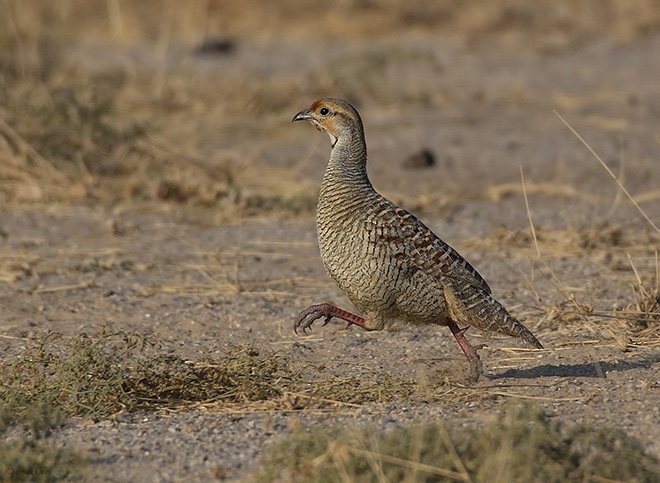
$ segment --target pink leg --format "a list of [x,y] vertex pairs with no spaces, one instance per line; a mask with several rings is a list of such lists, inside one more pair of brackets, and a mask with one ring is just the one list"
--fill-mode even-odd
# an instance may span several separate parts
[[468,379],[473,382],[476,382],[483,371],[480,359],[475,349],[470,344],[464,335],[464,330],[459,329],[458,325],[454,322],[450,320],[448,326],[468,360],[470,365],[470,373]]
[[313,322],[321,318],[325,317],[323,325],[325,325],[334,317],[339,318],[349,323],[349,325],[356,325],[365,329],[365,319],[349,312],[345,311],[330,304],[325,303],[310,306],[299,314],[294,326],[294,332],[297,333],[298,329],[302,327],[303,334],[307,329],[311,329]]

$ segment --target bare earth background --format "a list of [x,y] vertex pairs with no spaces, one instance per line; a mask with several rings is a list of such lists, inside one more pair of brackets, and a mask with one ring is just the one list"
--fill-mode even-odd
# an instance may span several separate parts
[[[292,371],[304,372],[311,388],[282,395],[276,404],[197,404],[169,410],[121,412],[109,418],[72,417],[50,437],[91,457],[90,476],[119,481],[248,478],[268,444],[296,427],[374,424],[387,428],[415,421],[451,421],[470,428],[496,418],[510,401],[530,400],[558,421],[620,428],[639,438],[651,454],[660,455],[659,289],[660,199],[660,4],[656,1],[567,2],[451,2],[335,1],[314,8],[293,2],[139,2],[71,0],[50,8],[39,2],[10,1],[2,26],[0,137],[0,357],[7,362],[52,331],[71,337],[108,328],[157,337],[162,351],[192,361],[221,357],[230,349],[248,344],[262,354],[281,353]],[[334,323],[297,338],[292,331],[294,316],[309,304],[331,300],[348,309],[351,305],[324,274],[315,242],[314,210],[318,187],[330,149],[326,138],[308,126],[290,124],[292,115],[325,95],[352,99],[363,116],[369,148],[369,171],[376,188],[415,213],[479,269],[499,297],[540,339],[547,350],[526,350],[516,341],[467,332],[471,342],[488,344],[481,352],[487,375],[475,386],[464,385],[465,359],[446,327],[402,327],[394,332],[366,333]],[[314,384],[361,380],[369,395],[337,393],[315,399]],[[639,204],[637,210],[591,153],[552,111],[564,117],[602,158]],[[424,148],[435,154],[435,166],[417,167],[407,160]],[[524,170],[529,216],[525,206],[520,170]]]

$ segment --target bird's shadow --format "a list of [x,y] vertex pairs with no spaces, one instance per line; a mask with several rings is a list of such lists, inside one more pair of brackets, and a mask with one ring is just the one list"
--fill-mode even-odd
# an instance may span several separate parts
[[508,378],[528,378],[551,377],[594,377],[592,378],[605,377],[605,373],[617,371],[626,371],[643,368],[648,369],[660,361],[660,355],[649,355],[649,356],[633,361],[612,362],[608,361],[599,361],[577,364],[545,364],[527,369],[509,369],[499,374],[490,375],[490,379],[494,380]]

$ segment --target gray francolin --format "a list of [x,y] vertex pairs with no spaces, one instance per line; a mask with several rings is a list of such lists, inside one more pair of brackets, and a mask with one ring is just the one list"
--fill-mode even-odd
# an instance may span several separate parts
[[329,135],[332,147],[330,158],[321,186],[316,218],[320,253],[325,269],[360,312],[359,316],[329,304],[313,305],[302,312],[295,323],[294,330],[310,328],[315,320],[324,319],[324,325],[335,317],[368,330],[381,330],[392,320],[402,320],[415,324],[438,324],[448,326],[470,363],[470,380],[477,380],[483,369],[478,354],[463,335],[469,325],[482,330],[521,338],[536,348],[543,348],[536,337],[492,296],[490,287],[477,271],[459,254],[414,216],[376,192],[367,175],[367,149],[361,119],[357,111],[350,103],[340,99],[324,98],[316,101],[308,108],[295,115],[292,121],[309,121],[317,128]]

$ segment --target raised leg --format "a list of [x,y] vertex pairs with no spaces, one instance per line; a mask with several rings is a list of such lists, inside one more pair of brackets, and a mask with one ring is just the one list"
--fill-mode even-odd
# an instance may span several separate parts
[[296,334],[301,327],[304,334],[307,329],[311,329],[313,322],[321,318],[325,318],[323,325],[325,325],[334,317],[339,318],[349,323],[349,325],[356,325],[365,329],[365,319],[361,317],[341,309],[328,303],[312,305],[300,313],[294,325],[294,331]]
[[483,371],[482,364],[475,348],[472,347],[464,335],[464,329],[460,329],[456,323],[450,320],[448,326],[458,343],[468,360],[470,365],[470,371],[468,380],[472,382],[476,382]]

